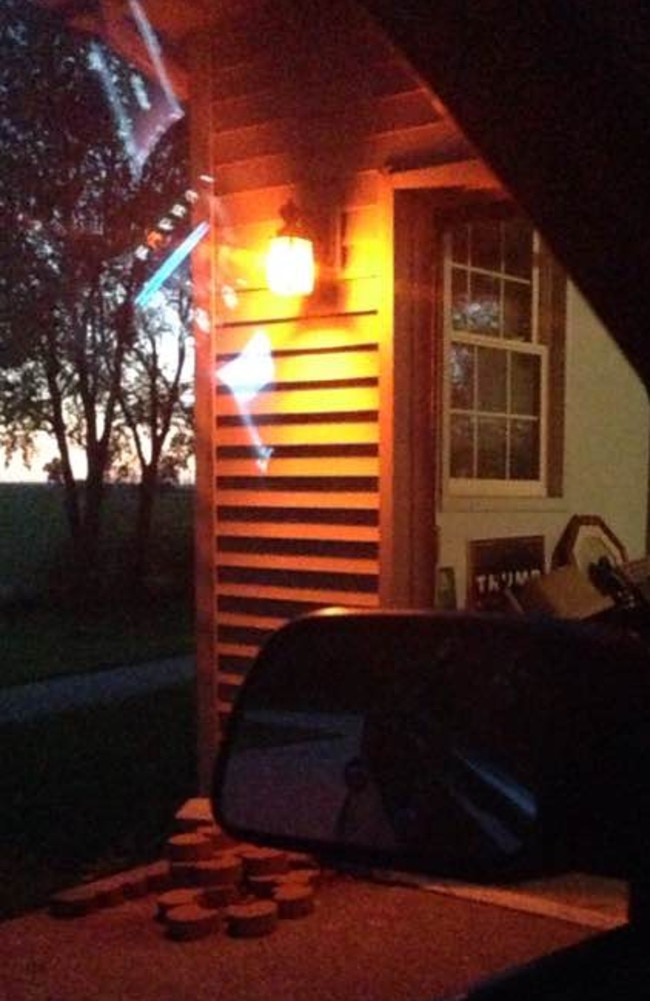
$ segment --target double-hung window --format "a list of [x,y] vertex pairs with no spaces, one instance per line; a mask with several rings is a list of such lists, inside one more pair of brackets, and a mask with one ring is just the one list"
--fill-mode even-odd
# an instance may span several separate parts
[[444,443],[447,489],[451,495],[499,495],[544,496],[547,492],[549,338],[540,330],[540,241],[528,221],[518,216],[469,215],[449,223],[444,232],[443,303],[445,340],[445,426]]

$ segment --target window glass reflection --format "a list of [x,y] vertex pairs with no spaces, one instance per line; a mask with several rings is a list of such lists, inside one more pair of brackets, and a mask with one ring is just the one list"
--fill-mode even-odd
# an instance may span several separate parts
[[468,330],[468,311],[469,303],[467,287],[468,274],[466,270],[453,267],[451,277],[451,321],[453,330]]
[[517,480],[536,479],[540,474],[539,420],[512,420],[510,430],[510,478]]
[[540,403],[541,360],[537,355],[525,354],[514,351],[511,355],[510,367],[511,371],[511,412],[518,415],[538,415]]
[[503,284],[504,298],[503,335],[507,338],[528,341],[532,340],[532,289],[530,284],[505,280]]
[[507,471],[506,461],[507,455],[507,420],[503,418],[479,418],[477,432],[477,476],[486,479],[505,479]]
[[499,331],[499,290],[499,280],[494,276],[473,272],[470,276],[470,302],[468,308],[468,329],[472,332],[491,335],[496,335]]
[[474,418],[455,414],[451,419],[451,452],[450,463],[452,476],[462,478],[474,476]]
[[477,406],[480,411],[499,412],[504,413],[507,409],[507,351],[480,347],[478,351],[478,379]]
[[469,409],[473,407],[474,401],[475,352],[473,347],[459,343],[454,343],[451,349],[450,367],[451,405],[453,409]]

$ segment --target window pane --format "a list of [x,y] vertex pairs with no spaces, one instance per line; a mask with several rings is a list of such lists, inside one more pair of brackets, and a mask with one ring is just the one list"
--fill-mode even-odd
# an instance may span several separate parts
[[474,418],[456,415],[451,417],[450,452],[450,476],[455,477],[474,477]]
[[507,422],[505,418],[501,419],[493,418],[479,418],[477,432],[477,476],[481,478],[506,479],[506,454]]
[[510,351],[511,363],[511,410],[512,414],[538,416],[540,411],[541,362],[539,356]]
[[451,234],[451,253],[453,261],[462,264],[467,264],[468,260],[469,238],[469,226],[465,223],[452,227]]
[[499,279],[490,276],[472,273],[470,287],[470,300],[468,308],[468,329],[473,332],[494,335],[499,333]]
[[507,352],[503,350],[484,348],[478,348],[478,368],[477,409],[481,411],[498,412],[504,413],[507,408]]
[[521,219],[513,219],[504,222],[504,271],[508,274],[530,279],[532,275],[532,261],[533,231],[529,223]]
[[493,271],[500,271],[502,266],[501,257],[501,226],[499,221],[493,220],[487,220],[471,224],[471,266]]
[[474,383],[475,353],[473,348],[463,344],[453,343],[451,349],[450,366],[451,408],[467,410],[474,407]]
[[532,340],[532,292],[531,285],[523,283],[505,280],[504,285],[504,313],[503,330],[504,336],[509,338],[528,341]]
[[517,480],[536,480],[540,478],[539,421],[512,420],[510,430],[510,478]]
[[453,330],[467,330],[469,321],[468,318],[468,308],[469,304],[467,290],[468,273],[465,269],[453,268],[451,275],[451,321]]

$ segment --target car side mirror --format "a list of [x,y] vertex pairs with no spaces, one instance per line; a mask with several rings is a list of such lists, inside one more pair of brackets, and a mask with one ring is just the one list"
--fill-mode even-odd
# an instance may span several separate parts
[[647,762],[650,758],[650,659],[646,648],[632,638],[561,621],[460,613],[360,612],[328,610],[291,622],[273,635],[254,663],[233,714],[215,774],[213,805],[216,816],[228,831],[245,839],[324,854],[339,861],[477,879],[501,877],[550,866],[613,869],[628,877],[644,864],[650,821]]

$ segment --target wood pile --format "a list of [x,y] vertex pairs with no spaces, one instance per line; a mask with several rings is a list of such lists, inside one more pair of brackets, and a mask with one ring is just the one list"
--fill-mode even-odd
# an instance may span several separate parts
[[149,895],[156,896],[155,919],[162,925],[168,938],[177,941],[190,941],[224,931],[236,938],[251,938],[267,935],[274,931],[281,920],[304,918],[314,911],[316,891],[323,874],[312,857],[234,841],[212,821],[208,800],[189,800],[176,815],[177,832],[167,839],[164,860],[54,894],[50,900],[50,913],[57,918],[81,917],[101,909],[118,906],[130,900]]

